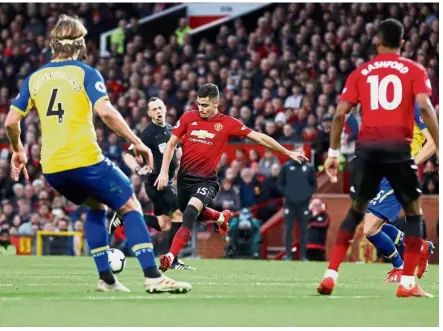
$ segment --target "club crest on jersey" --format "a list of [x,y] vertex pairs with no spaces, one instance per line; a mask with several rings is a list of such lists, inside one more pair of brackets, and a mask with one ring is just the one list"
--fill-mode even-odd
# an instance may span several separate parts
[[97,83],[96,81],[95,87],[99,92],[106,93],[107,91],[106,87],[103,82],[98,81]]
[[223,129],[223,125],[221,123],[217,123],[214,125],[214,129],[217,131],[221,131]]
[[190,135],[198,137],[200,139],[204,139],[208,138],[211,139],[215,137],[215,134],[209,132],[205,130],[193,130]]

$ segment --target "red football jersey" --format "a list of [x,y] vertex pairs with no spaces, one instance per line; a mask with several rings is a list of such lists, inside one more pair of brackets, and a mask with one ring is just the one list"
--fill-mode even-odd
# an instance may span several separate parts
[[216,177],[216,169],[224,149],[230,137],[239,137],[243,138],[249,134],[251,130],[238,120],[226,115],[219,113],[211,119],[202,119],[198,112],[190,111],[183,114],[177,123],[172,132],[176,136],[183,142],[182,149],[183,152],[178,177],[186,175],[204,178],[212,178]]
[[359,134],[358,142],[368,142],[411,143],[413,134],[415,98],[417,94],[424,93],[431,95],[431,84],[425,68],[411,60],[401,57],[397,54],[390,53],[388,54],[380,54],[370,61],[360,66],[351,73],[347,81],[340,99],[354,104],[361,103],[362,113],[362,124]]

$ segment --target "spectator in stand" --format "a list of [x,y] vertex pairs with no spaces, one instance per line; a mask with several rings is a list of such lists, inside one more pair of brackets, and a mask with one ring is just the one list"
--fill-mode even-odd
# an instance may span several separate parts
[[296,141],[297,140],[297,136],[293,128],[290,124],[286,123],[288,124],[284,124],[283,129],[283,134],[281,140],[284,142],[288,143],[292,143]]
[[[286,251],[286,260],[293,260],[292,249],[292,241],[293,243],[292,233],[293,225],[296,218],[298,222],[300,258],[303,261],[307,259],[306,253],[307,233],[307,215],[309,203],[317,188],[317,182],[315,170],[311,164],[306,162],[299,163],[289,159],[283,166],[279,176],[278,185],[280,191],[284,197],[284,240]],[[300,152],[304,151],[302,143],[294,145],[294,151]]]
[[[265,222],[273,215],[278,211],[280,204],[276,200],[282,197],[281,193],[278,186],[278,182],[281,169],[280,164],[274,163],[271,168],[270,176],[266,177],[260,174],[259,181],[259,193],[257,197],[257,204],[268,204],[263,207],[258,209],[257,214],[258,219]],[[269,204],[272,200],[274,203]]]
[[438,170],[437,166],[434,163],[432,159],[427,161],[424,169],[423,172],[424,177],[423,182],[423,187],[422,189],[424,194],[434,194],[438,195],[439,193],[438,176],[439,178]]
[[306,253],[308,261],[325,261],[325,257],[327,234],[330,222],[329,216],[326,210],[326,204],[318,198],[314,198],[311,202],[309,206],[308,225],[307,243],[306,247],[307,247]]
[[221,188],[219,192],[213,202],[215,208],[219,210],[223,210],[227,209],[232,211],[236,211],[240,210],[241,206],[240,198],[239,194],[233,186],[231,181],[225,178],[222,182]]
[[110,159],[112,161],[120,166],[122,165],[122,157],[123,149],[120,142],[119,143],[118,137],[115,133],[111,133],[108,137],[108,144],[105,150],[103,150],[104,155]]
[[29,176],[29,179],[32,180],[36,179],[42,172],[42,171],[40,163],[40,146],[35,143],[31,145],[30,152],[30,156],[28,160],[27,167],[28,172]]
[[297,108],[295,109],[301,108],[302,100],[303,98],[302,89],[300,85],[294,85],[292,88],[292,95],[288,96],[285,101],[284,106],[286,108]]
[[315,152],[314,164],[316,168],[321,165],[323,165],[329,146],[330,140],[329,142],[332,122],[332,117],[328,117],[330,116],[324,118],[323,122],[322,122],[320,130],[316,140],[312,145]]
[[11,244],[10,237],[10,233],[8,228],[1,227],[0,232],[0,256],[5,256],[16,255],[16,250],[15,246]]
[[228,155],[225,153],[223,153],[217,168],[217,175],[220,182],[221,180],[221,179],[225,177],[225,173],[228,168],[229,168],[228,161]]
[[2,201],[13,196],[13,192],[12,188],[13,186],[13,182],[7,170],[7,168],[1,167],[0,168],[0,200]]
[[249,207],[254,205],[257,203],[256,199],[258,191],[258,184],[251,169],[249,168],[245,168],[241,170],[240,190],[239,190],[241,205],[243,207]]
[[280,161],[279,161],[278,157],[273,154],[272,150],[268,149],[266,149],[264,154],[262,158],[261,158],[259,162],[259,166],[260,174],[264,175],[265,176],[270,176],[271,172],[271,168],[273,164],[277,164],[280,165]]
[[191,29],[188,23],[188,19],[185,17],[181,18],[180,18],[178,27],[177,28],[175,31],[175,35],[177,39],[177,44],[182,47],[185,41],[185,35],[188,34]]
[[15,215],[14,210],[14,208],[10,200],[3,200],[2,203],[2,213],[4,217],[4,222],[5,222],[10,225],[11,225]]

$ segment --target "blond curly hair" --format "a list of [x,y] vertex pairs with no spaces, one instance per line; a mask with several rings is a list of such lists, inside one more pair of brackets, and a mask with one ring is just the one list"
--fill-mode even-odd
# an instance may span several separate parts
[[71,58],[75,60],[80,59],[86,59],[86,46],[84,37],[86,36],[87,30],[78,17],[73,17],[63,14],[62,14],[54,28],[51,32],[50,42],[50,46],[53,52],[55,58]]

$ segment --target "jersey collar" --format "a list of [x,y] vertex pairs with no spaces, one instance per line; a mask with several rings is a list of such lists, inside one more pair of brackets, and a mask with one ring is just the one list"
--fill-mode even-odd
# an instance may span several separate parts
[[152,124],[156,125],[157,126],[162,128],[166,127],[166,121],[165,124],[162,126],[156,123],[152,120],[151,119]]

